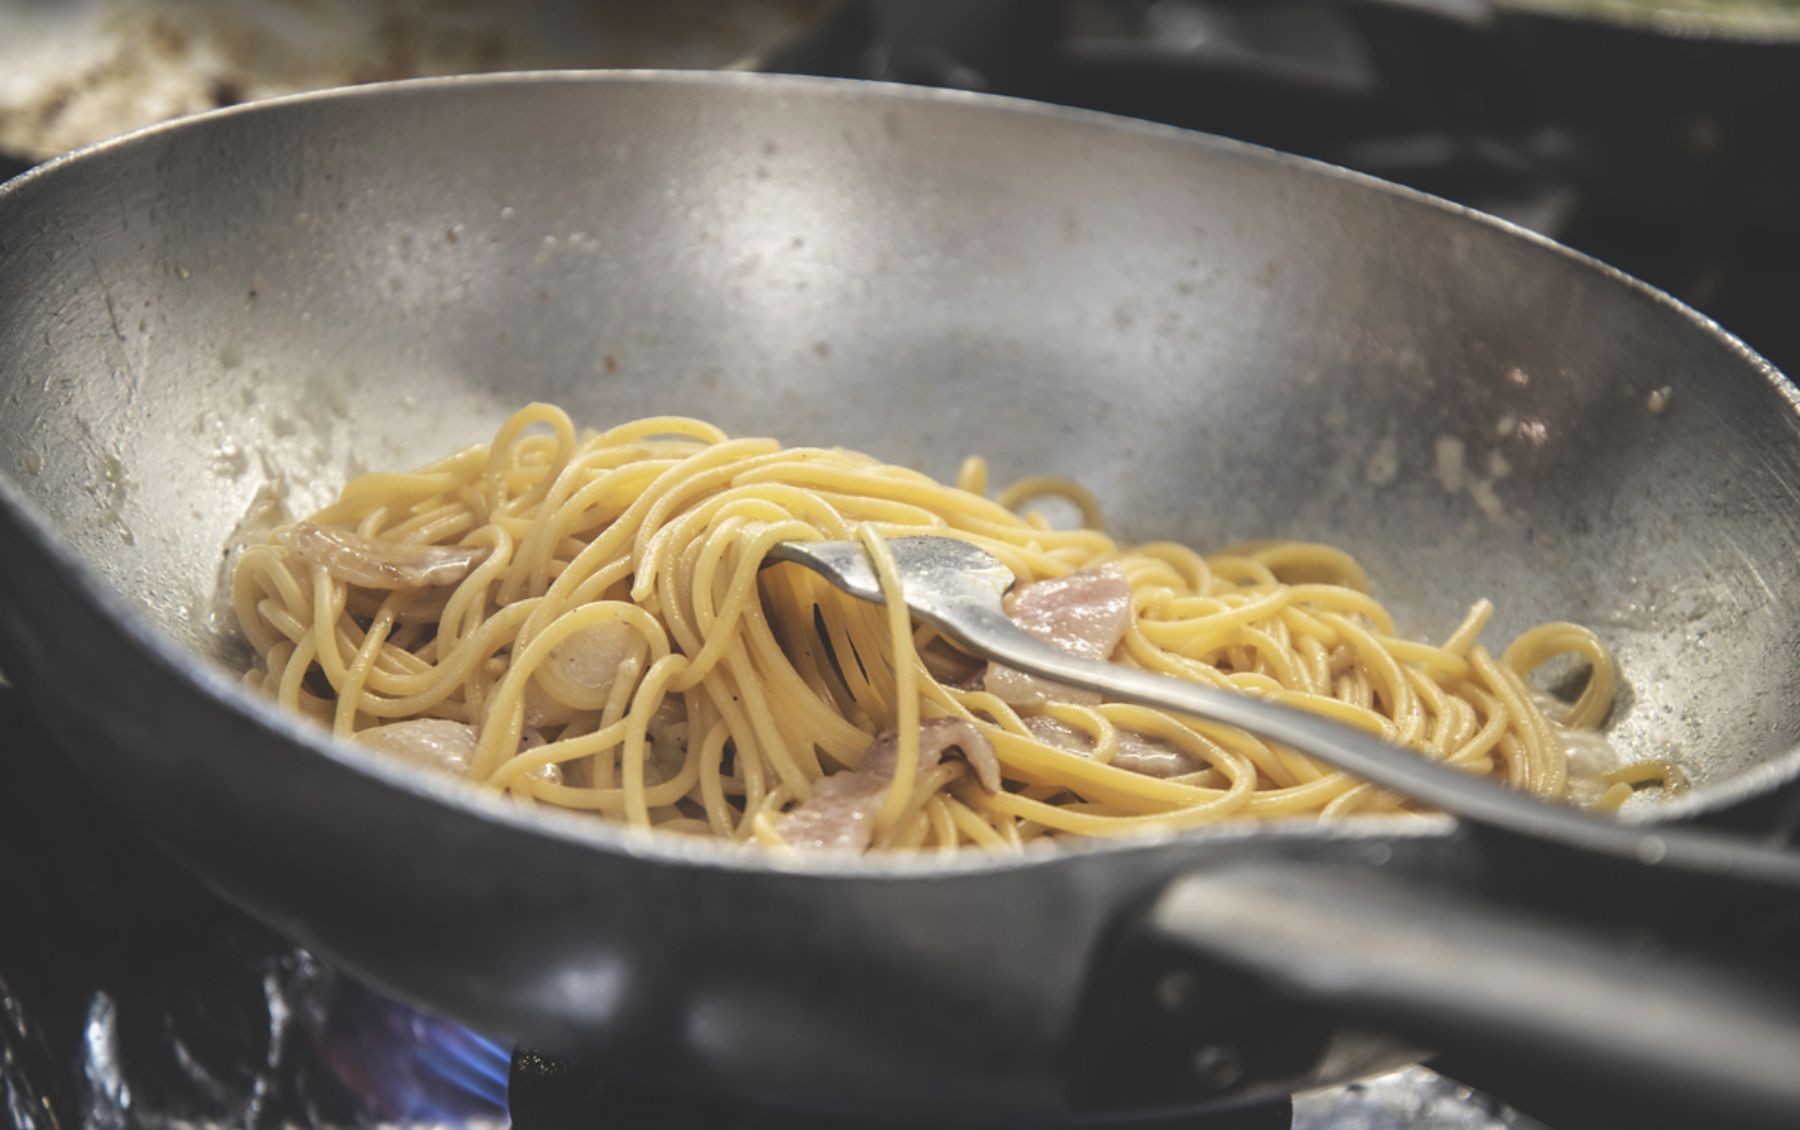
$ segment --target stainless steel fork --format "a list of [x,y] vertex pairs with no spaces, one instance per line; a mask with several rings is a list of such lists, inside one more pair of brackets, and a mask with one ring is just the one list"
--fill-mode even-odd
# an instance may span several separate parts
[[[976,546],[948,537],[914,536],[889,540],[906,604],[913,615],[970,653],[1057,683],[1096,691],[1110,699],[1151,706],[1234,727],[1301,752],[1376,785],[1479,825],[1649,864],[1665,863],[1762,879],[1800,890],[1800,857],[1701,832],[1602,817],[1536,797],[1426,757],[1330,719],[1256,697],[1062,652],[1023,631],[1006,615],[1001,600],[1015,579],[1003,562]],[[854,598],[885,603],[876,572],[863,546],[855,541],[779,542],[768,558],[805,565]]]

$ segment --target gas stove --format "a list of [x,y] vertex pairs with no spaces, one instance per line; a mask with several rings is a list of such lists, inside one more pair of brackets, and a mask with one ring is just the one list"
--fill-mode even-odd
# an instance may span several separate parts
[[[223,902],[131,829],[57,753],[53,741],[27,714],[17,692],[0,686],[0,977],[0,1111],[17,1130],[373,1126],[475,1130],[509,1125],[524,1130],[705,1126],[717,1130],[892,1130],[896,1123],[759,1109],[719,1097],[657,1088],[515,1048],[386,996],[325,963]],[[1142,1130],[1539,1130],[1536,1123],[1454,1082],[1416,1066],[1365,1082],[1227,1113],[1132,1125]]]
[[[408,1126],[847,1128],[884,1123],[748,1108],[727,1099],[660,1090],[512,1047],[384,996],[249,919],[193,880],[117,818],[62,760],[11,690],[0,686],[0,1107],[15,1127]],[[1800,365],[1800,225],[1606,190],[1589,174],[1595,158],[1460,27],[1375,20],[1343,4],[1289,0],[1127,0],[1056,4],[1014,0],[911,0],[841,4],[833,17],[763,60],[765,70],[885,79],[991,91],[1129,115],[1220,133],[1340,164],[1477,207],[1591,253],[1696,305],[1783,367]],[[1423,1067],[1270,1105],[1163,1124],[1199,1129],[1498,1130],[1539,1124]]]

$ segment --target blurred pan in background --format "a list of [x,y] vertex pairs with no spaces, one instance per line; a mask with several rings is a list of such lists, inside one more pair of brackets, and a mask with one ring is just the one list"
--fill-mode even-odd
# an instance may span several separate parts
[[0,176],[61,153],[165,119],[254,99],[371,81],[505,70],[638,67],[718,69],[744,66],[829,12],[833,0],[660,0],[652,4],[615,0],[218,0],[0,0]]

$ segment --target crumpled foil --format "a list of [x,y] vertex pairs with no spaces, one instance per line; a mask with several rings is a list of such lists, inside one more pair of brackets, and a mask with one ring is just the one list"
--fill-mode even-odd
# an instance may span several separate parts
[[225,903],[161,855],[95,796],[20,707],[18,692],[0,689],[0,1123],[32,1130],[127,1130],[187,1127],[495,1126],[504,1124],[508,1051],[452,1023],[427,1016],[344,977]]
[[7,1125],[19,1130],[55,1130],[59,1123],[49,1097],[41,1088],[41,1082],[53,1074],[49,1050],[20,1003],[4,981],[0,979],[0,1112],[4,1113]]
[[1294,1100],[1293,1130],[1544,1130],[1541,1124],[1481,1094],[1420,1066],[1413,1066],[1354,1084],[1300,1095]]
[[[185,1005],[167,994],[92,989],[67,1048],[38,1026],[17,994],[0,982],[0,1101],[10,1125],[26,1130],[121,1130],[200,1127],[441,1127],[460,1130],[505,1126],[507,1052],[456,1024],[439,1021],[372,992],[298,952],[220,972],[215,989],[186,984],[194,992]],[[222,999],[246,987],[239,977],[259,981],[261,1006],[247,992],[235,1006]],[[78,1002],[52,1002],[61,1012]]]

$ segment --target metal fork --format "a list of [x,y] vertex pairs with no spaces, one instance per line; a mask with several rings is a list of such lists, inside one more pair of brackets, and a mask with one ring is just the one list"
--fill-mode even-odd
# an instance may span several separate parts
[[[1761,879],[1800,890],[1800,857],[1705,833],[1653,825],[1635,825],[1550,802],[1441,763],[1329,719],[1241,693],[1068,654],[1026,633],[1006,615],[1001,600],[1015,579],[1004,563],[980,548],[952,538],[914,535],[889,540],[907,606],[914,616],[972,654],[1057,683],[1099,692],[1110,699],[1157,707],[1238,728],[1344,770],[1361,779],[1470,822],[1605,855]],[[778,542],[768,558],[806,566],[851,596],[885,604],[878,578],[863,546],[854,541]]]

